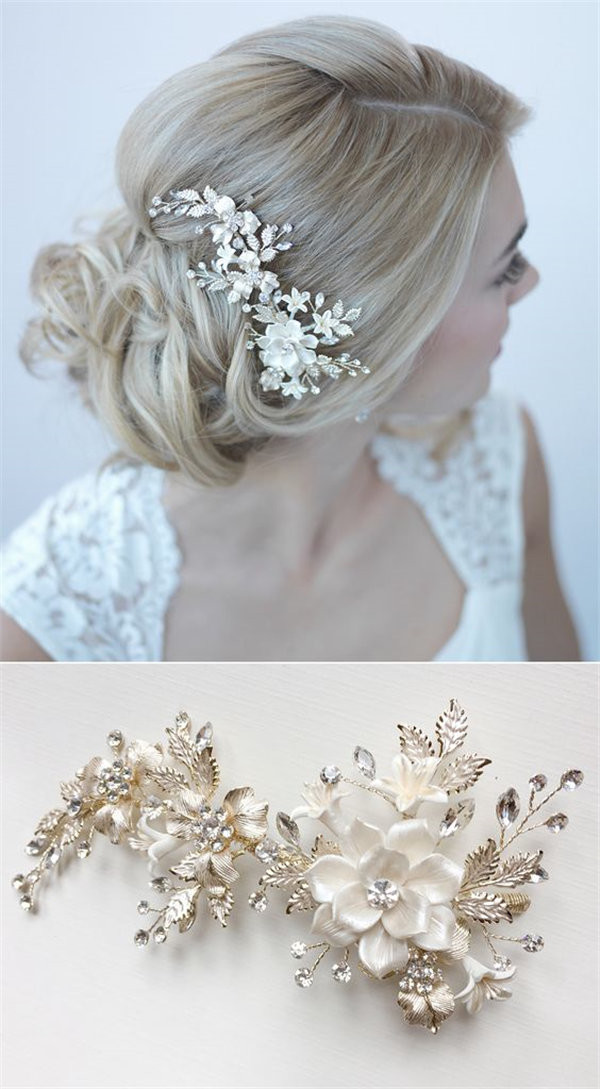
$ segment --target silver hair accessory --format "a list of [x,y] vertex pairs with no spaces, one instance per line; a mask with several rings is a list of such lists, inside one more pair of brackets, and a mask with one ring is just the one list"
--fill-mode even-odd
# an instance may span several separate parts
[[[312,302],[310,293],[293,287],[284,295],[277,276],[263,267],[273,261],[279,251],[288,250],[294,244],[288,240],[278,241],[294,229],[291,223],[264,225],[251,209],[240,210],[232,198],[206,186],[201,197],[195,189],[170,190],[170,202],[155,195],[147,214],[154,219],[159,213],[196,218],[211,215],[215,221],[207,226],[217,247],[217,257],[211,261],[211,271],[203,261],[187,271],[187,276],[209,292],[228,291],[227,301],[232,304],[242,301],[242,310],[247,313],[254,311],[254,319],[265,326],[264,333],[247,322],[248,339],[246,345],[248,352],[257,348],[263,368],[258,381],[265,391],[280,390],[283,396],[301,399],[305,393],[319,394],[322,375],[337,379],[343,373],[353,376],[370,373],[370,369],[346,352],[338,356],[317,353],[318,345],[335,345],[342,339],[354,335],[350,324],[358,318],[362,308],[345,309],[340,299],[329,309],[322,310],[326,299],[322,292],[317,292]],[[298,312],[308,314],[307,303],[311,310],[310,320],[300,321],[295,317]],[[252,304],[247,301],[255,291],[259,292],[258,301]],[[197,225],[194,232],[201,235],[206,227]]]
[[[433,1033],[463,1004],[468,1014],[476,1014],[487,1001],[507,1000],[516,967],[495,945],[508,940],[530,954],[542,950],[545,941],[538,933],[498,934],[495,928],[518,920],[531,907],[530,895],[516,889],[540,885],[548,879],[540,848],[505,853],[521,835],[543,828],[553,835],[568,825],[567,814],[556,810],[539,820],[539,811],[559,793],[574,791],[584,779],[582,770],[565,770],[552,790],[541,772],[528,779],[527,801],[512,786],[502,792],[496,802],[497,832],[463,856],[447,842],[470,825],[475,809],[474,797],[460,797],[476,783],[490,759],[459,751],[466,739],[467,718],[454,698],[435,722],[435,744],[419,727],[399,724],[399,750],[387,774],[379,774],[373,754],[360,744],[353,750],[354,773],[346,776],[337,765],[325,764],[314,782],[305,783],[302,806],[275,816],[279,841],[268,836],[268,802],[257,799],[251,786],[236,787],[214,802],[221,772],[213,753],[210,722],[193,731],[189,715],[181,711],[167,730],[167,746],[136,740],[126,743],[120,729],[108,733],[109,759],[96,756],[60,787],[63,804],[43,815],[24,851],[37,860],[33,869],[12,878],[24,912],[34,911],[38,883],[69,853],[88,858],[98,833],[147,857],[151,892],[167,896],[161,907],[141,898],[136,908],[141,916],[155,918],[132,935],[137,947],[165,943],[173,930],[190,931],[202,911],[225,927],[234,905],[233,883],[245,884],[238,860],[249,854],[263,867],[255,888],[241,894],[257,914],[267,911],[272,890],[286,890],[285,914],[310,920],[310,935],[292,942],[290,953],[297,962],[312,952],[313,962],[296,970],[294,980],[302,990],[312,986],[319,964],[329,956],[330,979],[345,985],[357,975],[392,987],[407,1024],[421,1026]],[[300,823],[316,823],[303,847]]]

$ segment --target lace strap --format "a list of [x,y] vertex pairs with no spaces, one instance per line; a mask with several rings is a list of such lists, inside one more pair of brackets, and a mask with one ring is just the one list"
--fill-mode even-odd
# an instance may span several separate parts
[[430,455],[431,441],[412,441],[385,434],[377,435],[370,446],[381,476],[392,484],[399,493],[407,495],[417,503],[451,562],[468,588],[522,579],[524,551],[521,497],[525,452],[525,435],[518,402],[506,393],[494,392],[477,402],[473,409],[470,432],[458,442],[441,463]]
[[3,572],[0,605],[57,661],[101,660],[161,660],[165,611],[177,584],[180,558],[175,535],[161,502],[164,473],[150,466],[118,464],[71,482],[50,498],[10,536],[2,551]]

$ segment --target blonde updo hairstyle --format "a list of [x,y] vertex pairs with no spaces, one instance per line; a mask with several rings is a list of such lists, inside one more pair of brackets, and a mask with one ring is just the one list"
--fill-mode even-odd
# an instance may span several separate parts
[[[493,171],[514,132],[530,117],[531,109],[487,76],[431,47],[410,44],[396,32],[373,21],[344,16],[311,16],[248,34],[202,62],[171,76],[142,101],[125,125],[117,146],[116,173],[124,200],[85,241],[47,246],[38,253],[31,272],[31,290],[43,313],[27,324],[18,351],[28,368],[41,359],[61,359],[80,386],[85,402],[114,434],[123,452],[162,468],[180,470],[203,485],[234,483],[241,476],[247,456],[275,436],[301,436],[383,405],[408,374],[416,352],[450,308],[466,272]],[[208,293],[187,277],[187,269],[215,256],[210,233],[195,234],[196,219],[147,216],[155,194],[168,201],[170,189],[193,188],[201,192],[207,184],[238,202],[251,192],[250,206],[264,223],[293,223],[293,247],[269,264],[286,292],[293,286],[363,310],[351,336],[328,352],[349,352],[371,368],[371,375],[322,380],[320,395],[294,400],[259,386],[260,359],[246,348],[246,314],[221,293]]]

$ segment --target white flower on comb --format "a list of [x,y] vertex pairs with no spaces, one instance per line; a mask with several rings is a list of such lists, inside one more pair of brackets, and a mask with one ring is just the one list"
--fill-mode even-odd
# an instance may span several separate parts
[[[247,323],[249,351],[258,348],[263,367],[259,382],[264,390],[280,390],[283,396],[299,399],[307,392],[317,395],[320,391],[319,381],[323,375],[336,379],[344,372],[352,376],[370,373],[370,369],[346,352],[338,356],[317,353],[318,345],[336,345],[340,339],[355,335],[350,324],[360,316],[361,308],[345,309],[340,299],[329,309],[322,310],[326,297],[319,291],[311,302],[311,293],[293,287],[284,295],[277,276],[263,267],[271,262],[279,251],[288,250],[294,244],[285,238],[294,229],[291,223],[263,225],[253,211],[238,209],[233,199],[206,186],[201,197],[195,189],[170,190],[171,200],[166,202],[158,195],[153,198],[149,216],[154,219],[159,213],[196,218],[211,215],[217,221],[207,225],[218,253],[208,270],[204,261],[187,271],[188,277],[210,292],[227,291],[227,302],[241,304],[245,313],[254,312],[254,319],[265,326],[264,332]],[[308,321],[295,318],[298,312],[308,314],[309,305],[311,312]],[[250,296],[257,291],[259,302],[249,303]],[[194,232],[201,234],[207,228],[197,225]]]

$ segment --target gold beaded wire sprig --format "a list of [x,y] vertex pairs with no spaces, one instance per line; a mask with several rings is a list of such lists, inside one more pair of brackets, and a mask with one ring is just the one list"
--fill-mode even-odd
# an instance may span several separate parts
[[[466,737],[467,715],[454,698],[435,723],[437,748],[421,728],[400,724],[399,729],[400,754],[393,758],[391,775],[378,777],[374,754],[359,744],[354,751],[354,764],[360,778],[345,776],[337,765],[324,765],[316,782],[305,783],[304,804],[288,814],[279,811],[275,823],[282,839],[254,894],[260,911],[267,908],[267,889],[286,888],[288,895],[286,913],[303,912],[312,916],[311,940],[295,940],[290,949],[293,957],[300,960],[313,950],[314,964],[296,969],[294,980],[301,988],[309,988],[323,959],[332,951],[331,979],[342,984],[352,981],[351,953],[355,954],[358,968],[373,980],[396,980],[398,1002],[408,1023],[425,1027],[434,1035],[461,1000],[472,1015],[481,1009],[485,1000],[505,1000],[512,995],[505,982],[517,971],[508,959],[498,953],[494,940],[513,941],[529,952],[537,952],[545,945],[540,935],[528,933],[517,938],[489,932],[491,924],[511,922],[530,908],[530,897],[514,888],[544,882],[549,875],[541,865],[542,849],[502,856],[519,836],[541,826],[556,834],[567,826],[567,816],[559,811],[532,825],[531,820],[561,790],[572,791],[583,782],[583,773],[575,768],[564,772],[557,787],[536,801],[548,784],[545,774],[530,777],[528,809],[518,824],[522,802],[513,786],[500,794],[495,810],[501,834],[472,850],[460,866],[443,851],[447,840],[467,827],[475,812],[475,799],[457,797],[474,784],[491,760],[472,754],[457,754]],[[358,817],[348,799],[361,790],[386,802],[394,816],[372,822]],[[472,936],[479,935],[494,956],[493,965],[484,964],[470,954]],[[321,829],[308,850],[301,845],[300,818],[315,820]],[[463,989],[453,990],[446,975],[459,967],[463,970]]]
[[95,756],[70,779],[59,786],[64,805],[43,815],[24,851],[39,860],[30,872],[16,874],[11,884],[19,892],[21,908],[28,912],[33,911],[38,884],[69,850],[82,859],[89,857],[98,832],[115,844],[121,844],[148,856],[151,890],[168,895],[166,905],[153,909],[145,898],[137,904],[140,915],[156,914],[151,926],[134,934],[135,945],[146,946],[151,936],[159,944],[166,940],[169,929],[176,923],[181,932],[188,931],[196,919],[198,900],[203,894],[211,916],[225,927],[234,903],[232,885],[240,875],[234,863],[242,855],[256,852],[258,859],[271,857],[260,852],[267,828],[268,803],[257,800],[251,787],[229,789],[218,806],[213,801],[220,779],[220,770],[212,749],[213,726],[207,722],[193,734],[188,713],[178,713],[173,727],[166,727],[167,748],[135,739],[127,745],[121,731],[113,728],[106,738],[113,758]]

